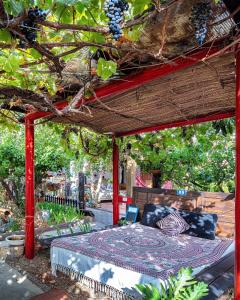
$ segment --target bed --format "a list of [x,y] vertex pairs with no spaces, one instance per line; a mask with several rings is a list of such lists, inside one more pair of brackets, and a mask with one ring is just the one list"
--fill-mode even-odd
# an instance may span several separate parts
[[228,239],[218,239],[210,240],[183,234],[176,237],[170,237],[161,233],[159,229],[139,224],[135,224],[127,226],[119,227],[84,235],[59,239],[53,241],[51,247],[51,258],[52,270],[55,275],[57,270],[59,270],[76,278],[80,281],[96,291],[104,292],[113,299],[129,299],[138,297],[134,288],[135,284],[142,283],[152,283],[156,285],[160,288],[160,283],[166,284],[166,281],[170,274],[176,274],[181,267],[192,267],[194,274],[198,273],[203,269],[221,259],[221,258],[234,250],[233,240]]

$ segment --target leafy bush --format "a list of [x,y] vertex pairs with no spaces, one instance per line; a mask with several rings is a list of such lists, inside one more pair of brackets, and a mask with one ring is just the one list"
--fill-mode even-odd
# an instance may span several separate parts
[[132,224],[132,222],[126,220],[125,218],[121,218],[118,222],[118,225],[121,226]]
[[15,221],[11,221],[13,222],[9,225],[8,230],[12,232],[19,231],[21,227],[19,223],[18,222],[14,220]]
[[42,203],[38,203],[38,207],[42,210],[48,210],[50,213],[50,217],[49,222],[48,220],[49,225],[53,225],[58,224],[71,222],[83,219],[84,215],[82,212],[77,212],[75,208],[57,204],[45,202],[40,202]]
[[181,268],[176,276],[169,276],[168,281],[167,287],[161,284],[161,291],[159,291],[157,287],[151,284],[140,284],[136,285],[137,290],[142,294],[144,300],[198,300],[207,295],[208,293],[208,286],[203,282],[198,282],[193,278],[192,273],[192,268]]
[[92,228],[91,223],[87,222],[86,223],[80,224],[79,223],[79,228],[81,232],[88,233],[92,231]]

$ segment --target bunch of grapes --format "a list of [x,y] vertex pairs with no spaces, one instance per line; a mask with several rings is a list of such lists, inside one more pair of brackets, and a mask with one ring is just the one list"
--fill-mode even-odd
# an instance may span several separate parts
[[122,32],[120,24],[122,23],[124,14],[124,11],[128,10],[129,6],[127,2],[124,0],[106,0],[104,7],[104,10],[106,15],[109,19],[110,20],[108,24],[109,26],[109,30],[112,35],[114,40],[118,40],[121,36]]
[[[30,44],[34,44],[35,40],[36,42],[37,35],[38,25],[37,23],[45,20],[47,15],[46,12],[40,9],[36,6],[37,7],[31,8],[29,9],[27,19],[26,19],[21,23],[20,28],[21,28],[21,32],[25,37]],[[20,41],[20,45],[23,49],[25,46],[25,41]]]
[[210,2],[206,1],[202,1],[204,2],[200,2],[193,6],[192,11],[191,18],[191,22],[195,30],[195,37],[197,41],[200,46],[202,45],[206,37],[207,31],[207,26],[208,22],[211,12],[211,6]]

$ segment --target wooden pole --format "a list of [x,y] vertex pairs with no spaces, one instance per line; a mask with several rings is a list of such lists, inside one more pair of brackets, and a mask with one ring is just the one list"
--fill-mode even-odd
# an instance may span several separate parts
[[34,255],[34,121],[26,119],[25,122],[25,174],[26,178],[25,187],[25,256],[29,259],[33,259]]
[[236,126],[236,184],[235,207],[235,286],[234,284],[235,290],[235,299],[238,300],[240,299],[240,47],[236,51],[236,120],[235,118]]
[[119,205],[118,201],[119,191],[119,149],[114,136],[113,136],[112,140],[113,146],[113,158],[112,156],[113,162],[113,223],[114,225],[118,223],[119,219]]

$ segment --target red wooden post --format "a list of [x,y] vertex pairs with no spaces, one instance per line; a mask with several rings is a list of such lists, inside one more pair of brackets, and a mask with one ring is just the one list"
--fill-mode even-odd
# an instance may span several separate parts
[[26,180],[25,185],[26,185],[25,190],[25,254],[26,258],[31,259],[34,257],[34,121],[26,118],[25,121],[25,176]]
[[240,299],[240,48],[236,50],[236,184],[235,207],[235,286],[235,299],[238,300]]
[[118,223],[119,219],[119,205],[118,201],[119,187],[119,151],[118,146],[116,143],[116,141],[114,135],[112,139],[113,143],[113,223],[114,225]]

